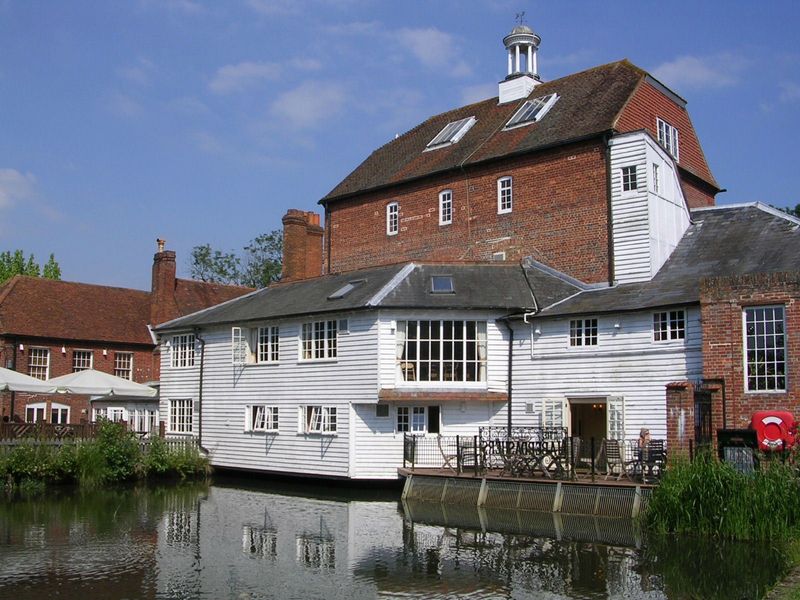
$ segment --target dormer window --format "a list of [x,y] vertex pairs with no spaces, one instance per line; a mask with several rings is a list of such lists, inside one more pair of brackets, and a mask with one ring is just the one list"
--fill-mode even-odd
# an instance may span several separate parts
[[457,143],[467,132],[474,124],[477,119],[473,116],[449,123],[430,141],[426,147],[425,151],[431,150]]
[[452,276],[446,275],[435,275],[431,277],[431,292],[435,294],[450,294],[454,293],[454,285]]
[[556,94],[550,94],[532,100],[526,101],[518,110],[503,129],[509,129],[530,124],[540,121],[560,97]]
[[661,119],[657,118],[658,141],[675,159],[677,162],[679,159],[679,146],[678,129]]

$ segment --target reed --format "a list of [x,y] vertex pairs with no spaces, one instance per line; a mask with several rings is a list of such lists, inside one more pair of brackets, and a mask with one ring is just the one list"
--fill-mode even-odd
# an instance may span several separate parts
[[751,474],[742,474],[710,455],[701,455],[692,462],[675,461],[665,474],[660,484],[654,491],[643,520],[646,529],[658,533],[694,534],[736,540],[786,540],[800,532],[800,503],[798,499],[800,480],[793,466],[775,460],[763,464],[761,469]]

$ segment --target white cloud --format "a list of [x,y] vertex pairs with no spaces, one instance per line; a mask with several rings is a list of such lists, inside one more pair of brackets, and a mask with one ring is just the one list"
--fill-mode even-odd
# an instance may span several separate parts
[[271,112],[276,118],[284,119],[292,126],[296,128],[311,128],[339,113],[346,99],[346,93],[341,85],[333,83],[307,82],[279,96],[271,106]]
[[121,77],[132,83],[143,86],[150,84],[151,76],[155,69],[154,64],[149,60],[145,58],[139,58],[136,64],[118,69],[117,73]]
[[657,66],[652,72],[655,77],[669,86],[677,90],[700,89],[714,89],[736,85],[740,80],[741,73],[750,66],[750,61],[732,55],[728,52],[704,57],[685,55]]
[[9,208],[17,202],[22,201],[29,200],[34,197],[35,192],[36,180],[32,174],[28,173],[22,173],[17,170],[9,168],[0,168],[0,209]]
[[305,71],[314,71],[322,68],[322,64],[319,60],[301,58],[289,60],[285,65],[272,62],[259,62],[247,61],[236,64],[227,65],[219,68],[209,84],[211,91],[217,94],[227,94],[241,92],[264,81],[275,80],[279,78],[286,69]]
[[124,117],[133,117],[137,116],[143,112],[141,105],[135,100],[129,96],[118,92],[113,92],[106,97],[106,108],[113,114]]
[[462,89],[462,104],[469,104],[488,99],[498,95],[498,85],[493,83],[470,85]]
[[398,42],[425,66],[429,68],[449,68],[449,73],[458,76],[468,75],[471,71],[469,65],[459,58],[460,51],[454,37],[450,34],[435,28],[414,29],[404,28],[397,31],[394,35]]
[[781,82],[779,86],[781,90],[778,97],[779,101],[783,103],[792,103],[800,101],[800,84],[793,82]]

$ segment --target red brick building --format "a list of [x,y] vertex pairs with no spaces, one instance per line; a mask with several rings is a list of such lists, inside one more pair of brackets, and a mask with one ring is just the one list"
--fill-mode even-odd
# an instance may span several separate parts
[[[44,380],[88,367],[143,383],[159,380],[160,362],[149,327],[239,296],[252,290],[234,286],[227,286],[176,278],[175,251],[165,251],[160,245],[153,262],[151,291],[147,291],[20,276],[16,276],[0,287],[0,365]],[[0,417],[4,420],[36,421],[77,423],[91,418],[87,396],[74,395],[35,395],[7,392],[0,395]]]

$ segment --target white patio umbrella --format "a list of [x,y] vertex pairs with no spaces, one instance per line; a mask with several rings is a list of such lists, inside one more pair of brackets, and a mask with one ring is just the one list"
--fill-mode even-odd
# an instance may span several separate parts
[[57,392],[66,393],[83,394],[95,396],[121,396],[142,398],[155,397],[159,391],[151,387],[91,369],[89,369],[53,378],[47,381]]
[[46,382],[16,371],[0,367],[0,392],[5,391],[37,393],[50,393],[54,391],[54,386]]

